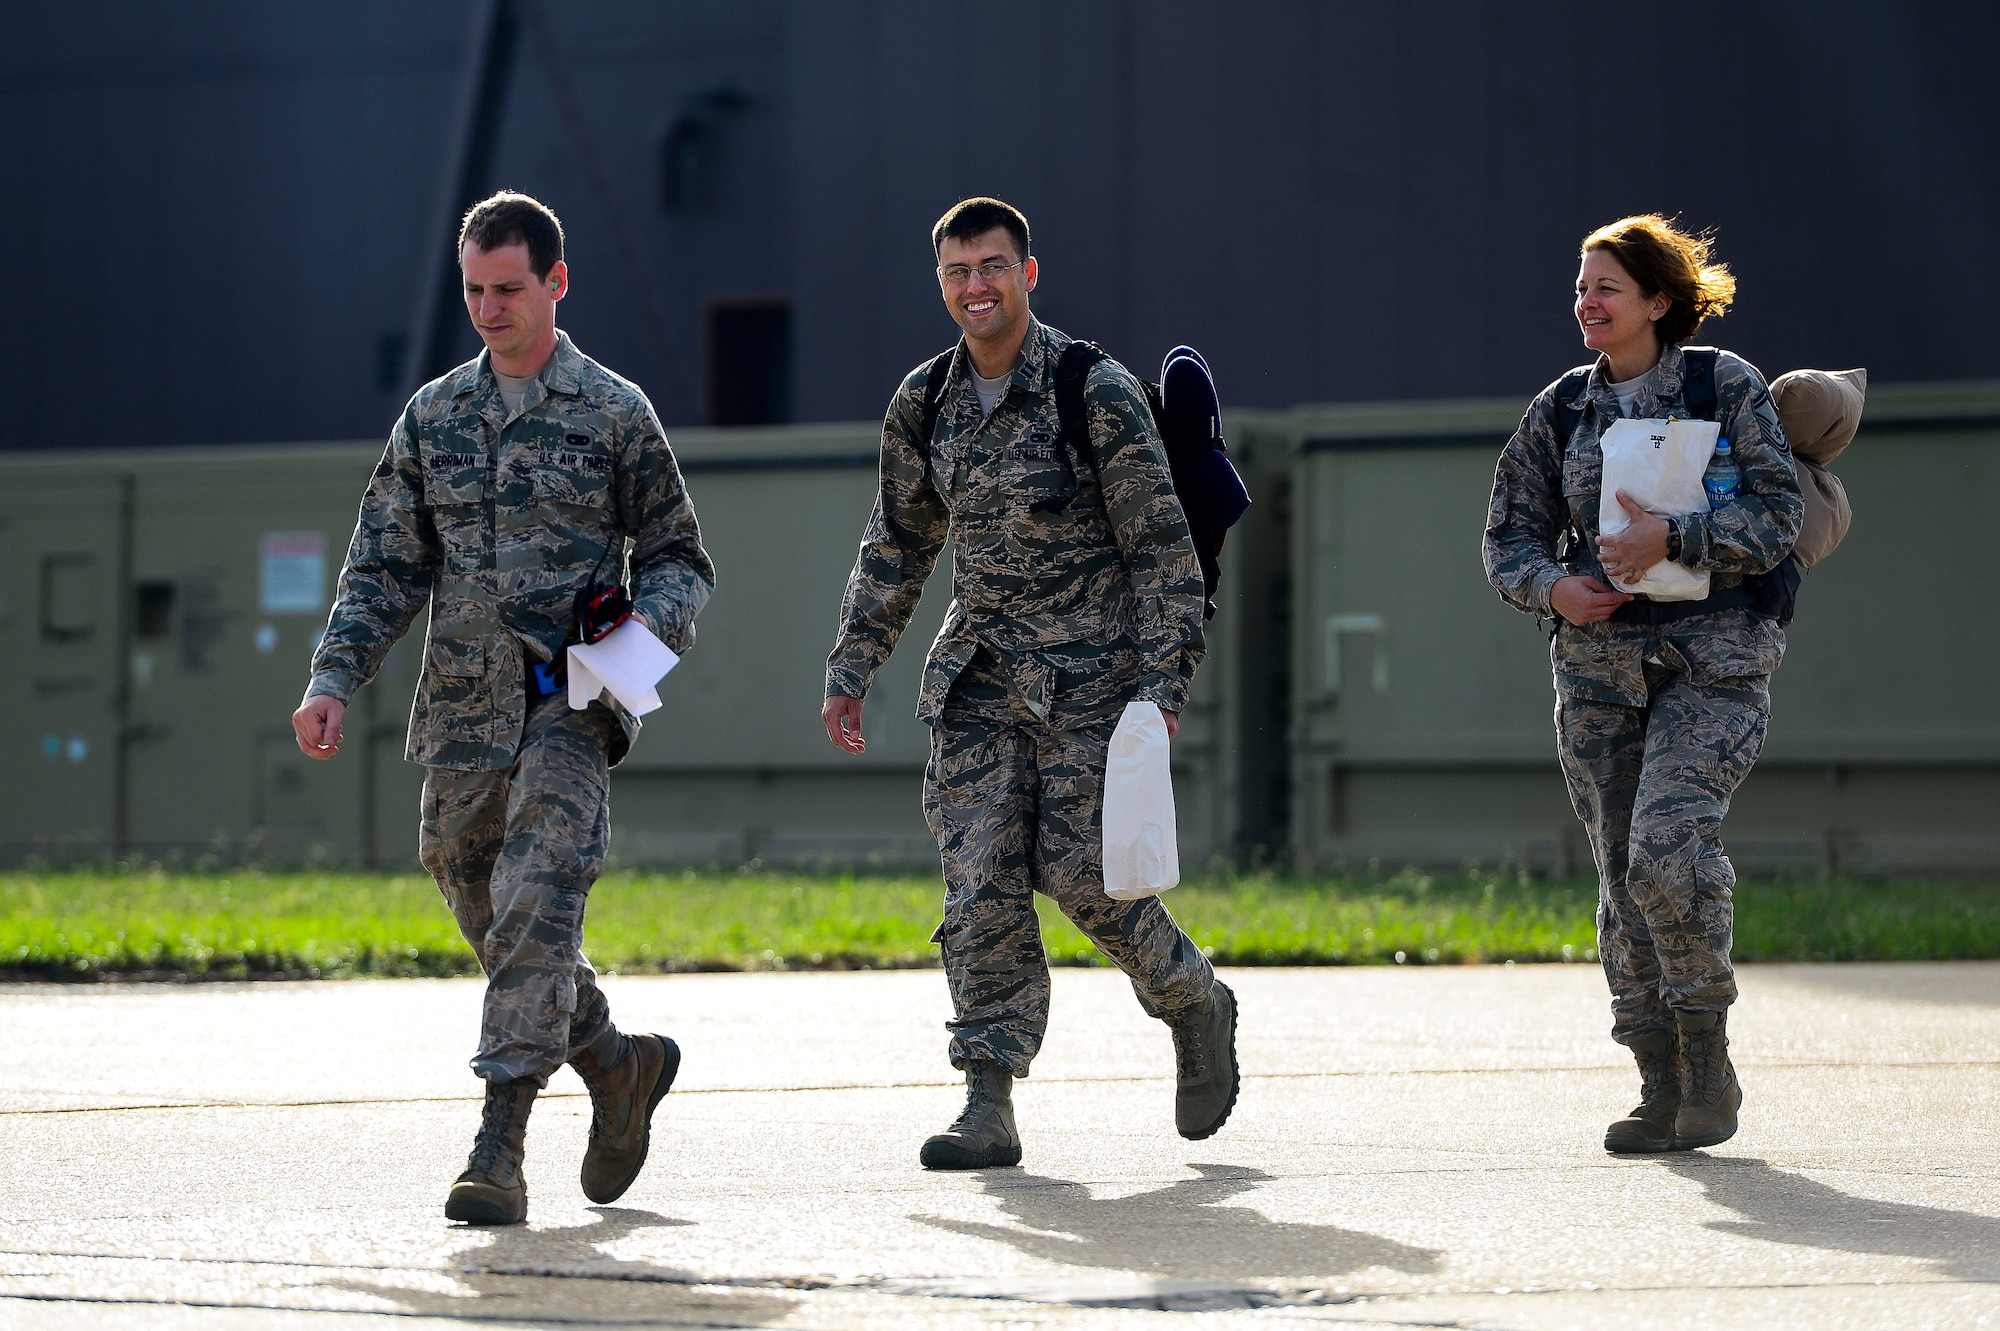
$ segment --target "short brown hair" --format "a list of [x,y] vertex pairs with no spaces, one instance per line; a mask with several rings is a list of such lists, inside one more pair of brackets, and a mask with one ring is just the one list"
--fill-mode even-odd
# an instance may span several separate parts
[[1607,249],[1648,297],[1664,293],[1672,303],[1655,327],[1662,344],[1680,344],[1692,338],[1706,318],[1725,315],[1735,294],[1736,280],[1725,265],[1711,261],[1713,237],[1710,233],[1691,234],[1680,229],[1670,220],[1657,214],[1629,216],[1593,231],[1582,242],[1581,254]]
[[932,230],[934,253],[940,253],[943,241],[947,238],[968,241],[997,228],[1006,230],[1014,244],[1019,260],[1030,256],[1030,233],[1026,218],[1016,207],[991,197],[975,197],[958,202],[940,218]]
[[518,192],[501,191],[473,205],[463,217],[458,239],[458,251],[461,256],[468,240],[484,253],[513,244],[525,244],[529,250],[530,266],[538,279],[545,279],[554,265],[564,259],[564,234],[559,220],[552,210],[534,198]]

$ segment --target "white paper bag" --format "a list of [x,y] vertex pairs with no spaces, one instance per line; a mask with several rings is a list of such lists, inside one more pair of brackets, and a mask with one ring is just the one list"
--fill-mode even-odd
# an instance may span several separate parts
[[[1702,479],[1720,431],[1716,421],[1618,419],[1600,438],[1603,462],[1599,528],[1604,535],[1616,535],[1629,527],[1631,519],[1616,497],[1620,489],[1648,512],[1660,516],[1678,516],[1710,509]],[[1619,590],[1663,601],[1706,599],[1710,589],[1710,574],[1705,571],[1696,572],[1673,560],[1662,560],[1635,583],[1612,581]]]
[[1102,828],[1105,891],[1113,899],[1133,900],[1157,894],[1175,886],[1179,880],[1176,820],[1170,768],[1170,750],[1164,714],[1154,702],[1129,702],[1111,738],[1104,786]]
[[643,623],[633,617],[595,644],[572,644],[568,649],[568,702],[573,710],[583,710],[606,691],[635,715],[642,716],[662,706],[654,685],[678,664],[679,656],[659,641]]

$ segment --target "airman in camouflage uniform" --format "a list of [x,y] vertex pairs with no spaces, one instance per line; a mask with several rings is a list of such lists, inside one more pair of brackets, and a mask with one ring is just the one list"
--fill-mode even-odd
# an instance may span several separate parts
[[[487,1123],[447,1214],[485,1222],[521,1219],[526,1202],[519,1176],[520,1135],[533,1094],[564,1061],[576,1065],[597,1102],[583,1186],[599,1202],[624,1192],[643,1157],[646,1119],[674,1076],[679,1051],[663,1037],[619,1033],[581,946],[586,895],[603,866],[608,840],[608,770],[628,752],[640,722],[604,696],[580,712],[529,683],[531,665],[562,660],[580,590],[629,575],[634,615],[678,653],[687,651],[714,577],[679,470],[651,406],[639,388],[597,365],[552,325],[554,294],[548,296],[547,359],[510,405],[488,351],[420,389],[402,414],[366,490],[326,631],[316,650],[302,718],[326,712],[325,699],[348,702],[428,604],[431,616],[405,754],[425,767],[419,857],[434,877],[488,978],[474,1071],[489,1084]],[[529,241],[481,235],[473,220],[462,249],[470,294],[481,263]],[[310,731],[299,719],[301,747],[314,757],[332,756]],[[558,262],[552,271],[558,293],[568,276]]]
[[[1552,386],[1534,400],[1498,462],[1483,545],[1488,577],[1509,605],[1556,622],[1551,642],[1559,752],[1574,808],[1588,830],[1600,879],[1599,954],[1612,993],[1613,1038],[1638,1052],[1650,1099],[1668,1096],[1666,1058],[1678,1028],[1711,1028],[1738,996],[1730,959],[1735,873],[1719,835],[1732,796],[1762,749],[1769,713],[1769,678],[1784,654],[1784,633],[1776,622],[1737,605],[1659,623],[1612,619],[1576,625],[1558,616],[1550,597],[1558,579],[1580,575],[1609,581],[1599,557],[1599,508],[1603,462],[1599,438],[1622,413],[1602,358],[1590,372],[1581,419],[1567,441],[1561,439]],[[1742,472],[1739,499],[1720,509],[1680,517],[1680,563],[1712,574],[1711,598],[1782,561],[1796,538],[1804,511],[1789,450],[1764,381],[1748,362],[1721,351],[1715,367],[1716,417]],[[1687,417],[1682,349],[1667,344],[1631,406],[1632,419]],[[1582,542],[1557,554],[1573,522]]]
[[[1157,897],[1117,902],[1103,892],[1101,814],[1108,743],[1126,704],[1136,698],[1178,714],[1202,654],[1202,575],[1142,388],[1116,361],[1100,360],[1086,377],[1087,456],[1074,456],[1061,436],[1053,373],[1069,338],[1025,313],[1033,269],[945,281],[947,299],[1015,281],[1025,330],[1018,358],[990,415],[982,406],[966,339],[950,355],[933,438],[922,433],[931,363],[909,374],[889,406],[882,433],[879,490],[843,600],[839,640],[828,660],[829,730],[843,700],[861,700],[904,629],[948,536],[955,542],[951,603],[925,663],[917,716],[933,729],[923,808],[941,851],[946,887],[939,942],[954,1008],[948,1057],[968,1075],[970,1118],[996,1105],[1004,1112],[926,1143],[925,1165],[957,1169],[1019,1161],[1008,1092],[1012,1077],[1026,1076],[1046,1030],[1051,986],[1033,895],[1042,891],[1129,977],[1143,1009],[1173,1025],[1183,1061],[1177,1120],[1185,1134],[1203,1138],[1220,1127],[1234,1098],[1233,998]],[[958,239],[1004,245],[1015,269],[1026,259],[1025,222],[1016,244],[999,230]]]

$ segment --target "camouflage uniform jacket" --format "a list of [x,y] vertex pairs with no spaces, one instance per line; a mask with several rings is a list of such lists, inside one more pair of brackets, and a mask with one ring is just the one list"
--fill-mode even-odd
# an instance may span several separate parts
[[[1784,633],[1775,623],[1741,608],[1726,608],[1659,625],[1606,621],[1576,627],[1556,616],[1549,597],[1557,579],[1575,574],[1605,578],[1596,548],[1603,460],[1599,438],[1621,414],[1602,357],[1590,372],[1581,419],[1565,447],[1558,439],[1552,384],[1535,398],[1498,461],[1485,533],[1484,558],[1490,582],[1517,609],[1558,620],[1550,649],[1559,692],[1566,696],[1637,706],[1647,704],[1643,665],[1652,656],[1685,670],[1694,684],[1772,673],[1784,653]],[[1712,573],[1712,593],[1775,566],[1788,553],[1799,532],[1803,509],[1793,461],[1766,384],[1753,366],[1725,350],[1716,357],[1715,384],[1720,432],[1729,438],[1742,481],[1739,499],[1721,509],[1681,516],[1681,564]],[[1685,415],[1682,351],[1669,345],[1632,404],[1635,419]],[[1573,518],[1584,539],[1558,562],[1558,542]]]
[[1202,654],[1202,575],[1142,388],[1125,368],[1107,359],[1092,368],[1084,385],[1090,457],[1075,460],[1060,438],[1053,372],[1069,337],[1034,320],[1005,395],[990,417],[982,417],[963,340],[951,358],[934,440],[927,451],[919,437],[927,377],[924,366],[909,375],[891,401],[882,432],[878,492],[845,593],[839,639],[828,660],[827,692],[861,699],[905,628],[948,535],[954,540],[953,599],[927,659],[917,715],[935,727],[954,681],[983,644],[998,660],[1029,709],[1060,730],[1114,718],[1135,698],[1179,712]]
[[[431,612],[423,672],[411,714],[406,755],[411,761],[456,770],[502,770],[515,760],[526,714],[525,663],[552,660],[563,650],[577,595],[609,548],[628,538],[635,613],[672,649],[684,653],[694,640],[693,620],[712,590],[714,577],[679,470],[651,405],[637,387],[590,360],[561,333],[556,351],[510,420],[485,353],[418,390],[398,421],[365,493],[327,628],[314,656],[308,694],[350,700],[429,601]],[[621,759],[640,723],[621,709],[625,743],[609,756]],[[599,571],[606,580],[616,577],[622,550],[614,549]]]

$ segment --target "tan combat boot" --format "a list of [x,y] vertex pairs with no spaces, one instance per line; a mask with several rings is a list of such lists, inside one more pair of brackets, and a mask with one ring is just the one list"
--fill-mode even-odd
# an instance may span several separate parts
[[1173,1035],[1177,1058],[1176,1126],[1179,1134],[1192,1141],[1209,1138],[1225,1124],[1238,1098],[1239,1080],[1235,1046],[1237,1008],[1232,989],[1216,979],[1207,999],[1166,1018]]
[[482,1119],[467,1166],[451,1188],[445,1209],[447,1219],[478,1225],[518,1224],[526,1216],[526,1189],[522,1168],[527,1120],[539,1087],[533,1078],[523,1078],[510,1082],[488,1082]]
[[1649,1032],[1629,1046],[1637,1061],[1642,1077],[1642,1100],[1629,1116],[1610,1124],[1604,1139],[1604,1150],[1613,1153],[1658,1153],[1675,1149],[1675,1120],[1681,1104],[1681,1068],[1678,1032],[1671,1030]]
[[1019,1165],[1022,1153],[1011,1101],[1012,1075],[992,1062],[972,1061],[966,1067],[967,1105],[948,1131],[930,1137],[921,1148],[920,1162],[924,1168],[938,1170],[965,1170]]
[[650,1138],[650,1117],[675,1080],[681,1055],[675,1042],[663,1036],[643,1034],[630,1037],[630,1051],[612,1070],[603,1070],[588,1049],[569,1060],[588,1088],[594,1108],[589,1138],[581,1169],[581,1189],[590,1200],[601,1205],[613,1202],[627,1191],[648,1157]]
[[1729,1055],[1725,1012],[1677,1012],[1683,1070],[1681,1105],[1675,1120],[1674,1148],[1685,1150],[1716,1145],[1735,1135],[1743,1094]]

